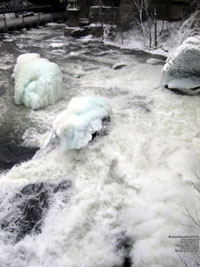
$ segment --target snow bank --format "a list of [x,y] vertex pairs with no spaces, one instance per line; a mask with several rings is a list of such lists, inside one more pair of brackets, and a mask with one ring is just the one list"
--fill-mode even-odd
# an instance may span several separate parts
[[66,110],[59,114],[53,124],[53,129],[56,134],[60,139],[60,143],[63,150],[78,149],[87,145],[92,139],[92,134],[98,131],[102,128],[102,120],[108,117],[112,113],[112,109],[107,100],[101,97],[89,96],[91,97],[75,97],[69,102],[67,110]]
[[[199,26],[194,25],[198,23],[199,11],[192,13],[190,17],[183,22],[182,21],[168,22],[170,21],[157,20],[157,39],[158,45],[155,49],[154,39],[154,35],[155,25],[152,23],[148,24],[147,20],[143,22],[144,29],[144,33],[142,33],[141,28],[137,23],[133,23],[133,27],[128,31],[122,32],[118,29],[115,35],[114,42],[109,34],[104,34],[104,43],[116,46],[127,49],[132,49],[145,51],[152,54],[167,56],[175,49],[185,40],[189,37],[194,35],[195,33],[199,33]],[[150,35],[151,32],[152,44],[151,48],[149,47]],[[150,27],[150,33],[149,30],[149,25]]]
[[[138,50],[145,51],[152,54],[167,56],[169,51],[174,47],[178,45],[177,33],[180,28],[180,22],[172,22],[157,20],[157,36],[158,46],[156,49],[153,41],[150,49],[149,44],[149,39],[150,41],[148,30],[149,25],[145,21],[144,24],[145,34],[143,34],[140,27],[134,23],[132,28],[130,30],[123,32],[118,31],[116,33],[114,41],[110,38],[109,34],[104,36],[104,43],[120,47],[126,49],[133,49]],[[154,26],[152,23],[151,28],[151,37],[153,40],[154,32]]]
[[169,56],[165,65],[163,69],[162,85],[170,89],[175,89],[182,92],[192,95],[194,95],[200,92],[200,64],[199,66],[200,58],[200,36],[196,35],[188,38]]
[[40,55],[35,53],[27,53],[29,54],[24,54],[18,57],[16,65],[14,69],[15,89],[15,103],[18,105],[23,104],[27,107],[34,109],[38,109],[54,103],[58,101],[62,96],[62,74],[57,64],[51,62],[46,59],[40,57]]

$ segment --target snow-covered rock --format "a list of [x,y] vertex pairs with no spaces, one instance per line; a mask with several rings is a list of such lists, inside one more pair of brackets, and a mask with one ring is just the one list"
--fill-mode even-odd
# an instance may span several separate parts
[[165,63],[164,61],[159,59],[154,58],[150,58],[148,59],[147,59],[146,63],[152,65],[160,65],[161,63],[161,65]]
[[112,66],[112,67],[114,70],[118,70],[126,66],[127,66],[127,64],[123,62],[119,63],[118,63]]
[[23,104],[27,107],[34,109],[38,109],[54,103],[58,101],[62,96],[62,74],[57,64],[51,62],[44,58],[40,58],[39,54],[32,53],[28,54],[24,54],[18,57],[16,65],[14,69],[15,89],[15,93],[14,98],[17,105]]
[[59,137],[61,146],[63,150],[79,149],[85,146],[92,140],[93,134],[101,130],[102,128],[102,123],[103,119],[107,118],[111,115],[112,111],[111,107],[107,100],[102,97],[93,96],[87,97],[76,97],[71,100],[68,105],[67,109],[57,116],[57,117],[53,124],[53,129],[57,137]]
[[174,90],[191,95],[197,95],[200,91],[200,36],[193,36],[186,39],[174,52],[168,59],[163,69],[163,74],[161,82],[162,85],[170,89]]

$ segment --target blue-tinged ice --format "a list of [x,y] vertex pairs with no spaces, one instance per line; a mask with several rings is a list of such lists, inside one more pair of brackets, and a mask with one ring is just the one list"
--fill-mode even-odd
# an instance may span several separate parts
[[23,104],[27,107],[34,109],[38,109],[46,106],[51,104],[55,104],[62,96],[62,89],[63,85],[62,78],[62,74],[57,64],[51,62],[44,58],[40,58],[40,55],[35,53],[30,53],[28,54],[24,54],[18,57],[16,65],[14,69],[15,89],[15,93],[14,98],[17,105]]
[[68,105],[68,108],[60,114],[57,117],[53,124],[53,129],[56,135],[59,137],[61,146],[63,150],[79,149],[87,145],[92,139],[92,134],[102,129],[102,120],[109,117],[112,112],[111,106],[105,98],[101,97],[89,96],[91,97],[76,97],[71,100]]

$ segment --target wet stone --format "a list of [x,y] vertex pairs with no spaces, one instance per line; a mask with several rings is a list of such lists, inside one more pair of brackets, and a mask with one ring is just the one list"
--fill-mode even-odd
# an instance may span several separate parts
[[112,66],[114,67],[112,67],[114,70],[118,70],[127,66],[127,64],[125,63],[119,63]]
[[132,265],[132,261],[130,256],[130,252],[132,248],[132,243],[131,241],[128,237],[124,236],[122,237],[118,240],[117,249],[118,251],[122,251],[120,252],[122,253],[124,257],[121,265],[115,266],[113,267],[131,267]]
[[37,234],[41,232],[43,220],[50,206],[53,195],[59,192],[64,192],[70,189],[72,184],[70,180],[64,180],[58,184],[42,183],[29,184],[21,189],[10,201],[10,207],[8,207],[6,216],[0,220],[0,225],[1,229],[9,233],[11,237],[11,242],[16,243],[23,239],[27,235],[33,234]]
[[34,156],[38,149],[37,147],[27,147],[22,145],[11,143],[4,142],[0,142],[0,171],[2,170],[6,170],[11,168],[15,165],[25,161],[32,158]]
[[71,34],[71,36],[75,38],[79,38],[84,37],[90,34],[90,28],[88,27],[84,27],[82,28],[78,28],[73,30]]
[[104,137],[102,136],[108,135],[109,131],[110,123],[110,116],[109,116],[105,118],[103,118],[102,123],[102,129],[99,131],[93,133],[92,135],[92,139],[91,141],[95,140],[93,139],[99,136]]

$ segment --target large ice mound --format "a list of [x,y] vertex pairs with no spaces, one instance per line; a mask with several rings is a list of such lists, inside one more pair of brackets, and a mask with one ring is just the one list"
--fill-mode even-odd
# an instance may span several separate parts
[[44,58],[40,58],[40,55],[35,53],[27,53],[29,54],[24,54],[18,57],[14,70],[15,90],[15,94],[14,98],[17,105],[23,104],[27,107],[34,109],[38,109],[57,102],[62,96],[62,74],[57,64],[51,62]]
[[87,145],[92,139],[93,134],[101,130],[102,128],[102,121],[107,118],[111,115],[112,111],[111,107],[107,100],[102,97],[88,96],[86,97],[76,97],[71,100],[68,105],[67,109],[57,116],[53,124],[53,129],[57,137],[59,137],[61,146],[63,150],[79,149]]
[[169,57],[163,69],[162,85],[170,89],[174,90],[191,95],[199,94],[200,90],[200,36],[193,36],[186,39]]

